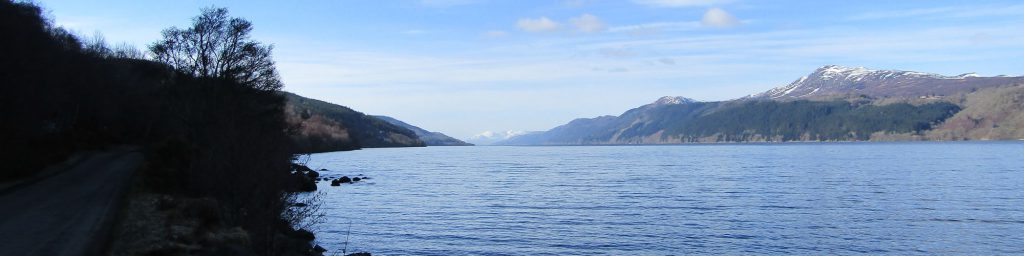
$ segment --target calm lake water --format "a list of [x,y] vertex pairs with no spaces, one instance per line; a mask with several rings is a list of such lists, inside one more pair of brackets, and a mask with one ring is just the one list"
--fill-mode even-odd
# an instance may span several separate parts
[[653,146],[517,147],[442,147],[363,150],[312,155],[309,167],[330,169],[322,174],[330,176],[362,174],[373,178],[367,182],[334,188],[320,182],[328,220],[318,228],[318,242],[332,251],[343,249],[348,230],[348,251],[368,251],[376,255],[676,255],[712,253],[717,254],[997,254],[1024,253],[1024,142],[964,143],[840,143]]

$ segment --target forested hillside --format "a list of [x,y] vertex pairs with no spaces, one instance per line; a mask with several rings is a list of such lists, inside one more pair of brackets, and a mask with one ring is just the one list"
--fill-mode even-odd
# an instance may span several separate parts
[[961,107],[947,102],[932,103],[916,106],[904,103],[884,105],[856,104],[844,101],[818,102],[804,101],[779,102],[775,101],[750,101],[729,104],[715,111],[667,128],[662,135],[663,139],[687,142],[703,142],[780,141],[835,141],[868,140],[872,134],[880,132],[901,134],[906,133],[921,134],[959,111]]
[[797,141],[836,141],[869,140],[874,133],[911,133],[920,135],[957,113],[960,109],[957,105],[946,102],[936,102],[917,106],[905,103],[882,105],[873,105],[866,102],[830,101],[825,102],[805,101],[739,101],[735,102],[694,102],[681,104],[649,105],[628,111],[619,116],[607,116],[590,119],[578,119],[545,132],[520,136],[504,141],[503,145],[536,145],[540,144],[559,145],[584,144],[642,144],[708,142]]

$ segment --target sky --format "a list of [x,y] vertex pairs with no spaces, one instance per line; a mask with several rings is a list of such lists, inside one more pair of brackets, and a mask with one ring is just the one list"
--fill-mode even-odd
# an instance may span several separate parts
[[682,96],[704,101],[730,100],[784,85],[825,65],[907,70],[953,75],[974,72],[984,75],[1024,75],[1024,1],[956,1],[928,0],[882,1],[690,0],[541,0],[219,1],[116,1],[38,0],[57,24],[88,37],[100,32],[108,43],[127,43],[142,48],[161,37],[160,31],[171,26],[186,27],[202,7],[227,7],[232,16],[244,18],[254,23],[253,39],[274,45],[274,56],[286,90],[304,96],[343,105],[368,114],[391,116],[423,128],[463,139],[484,131],[543,131],[582,117],[615,115],[665,96]]

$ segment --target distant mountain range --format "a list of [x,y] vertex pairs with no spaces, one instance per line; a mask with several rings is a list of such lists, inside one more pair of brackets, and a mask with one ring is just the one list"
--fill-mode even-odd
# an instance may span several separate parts
[[465,140],[476,145],[490,145],[517,136],[531,133],[532,132],[518,131],[502,131],[500,132],[486,131],[475,135]]
[[401,127],[411,130],[428,146],[471,146],[474,145],[451,137],[439,132],[432,132],[421,128],[387,116],[372,116],[376,118]]
[[701,102],[682,97],[664,97],[650,104],[629,110],[620,115],[577,119],[547,131],[520,135],[495,143],[501,145],[575,145],[598,144],[652,144],[706,142],[805,141],[923,140],[991,140],[1024,139],[1024,77],[981,77],[975,74],[948,76],[908,71],[851,68],[829,65],[820,68],[788,85],[731,101]]

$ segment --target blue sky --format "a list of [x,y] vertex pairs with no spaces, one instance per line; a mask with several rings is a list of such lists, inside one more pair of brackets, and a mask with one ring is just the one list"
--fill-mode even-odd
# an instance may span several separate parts
[[49,10],[57,23],[86,36],[101,32],[110,43],[126,42],[142,47],[158,39],[163,28],[186,25],[202,6],[228,7],[232,15],[253,21],[255,39],[275,45],[274,56],[288,91],[344,105],[369,114],[388,115],[428,129],[463,138],[488,130],[546,130],[579,117],[614,115],[667,95],[683,96],[706,101],[727,100],[785,85],[825,64],[920,71],[951,75],[974,72],[984,75],[1024,75],[1024,1],[951,1],[929,0],[880,1],[633,0],[559,0],[537,1],[507,0],[306,1],[38,1]]

